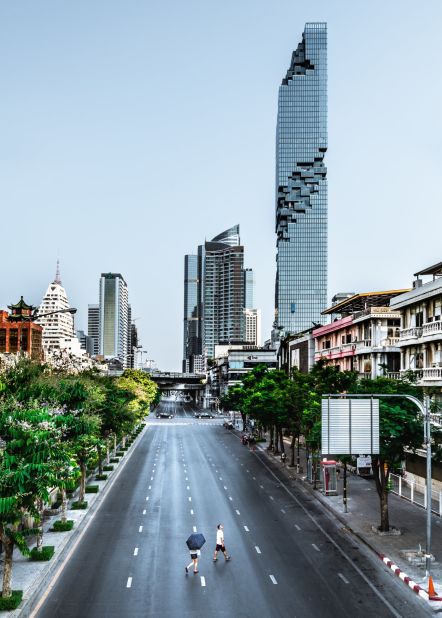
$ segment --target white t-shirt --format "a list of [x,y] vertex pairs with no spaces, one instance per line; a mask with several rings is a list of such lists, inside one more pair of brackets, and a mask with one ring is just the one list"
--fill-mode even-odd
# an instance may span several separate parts
[[217,532],[217,537],[216,544],[219,545],[224,545],[224,534],[222,529],[218,529]]

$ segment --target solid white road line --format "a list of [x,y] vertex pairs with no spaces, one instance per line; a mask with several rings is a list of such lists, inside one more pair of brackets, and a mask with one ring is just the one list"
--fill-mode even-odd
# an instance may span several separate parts
[[316,544],[312,543],[312,547],[317,551],[320,552],[320,550]]
[[138,554],[139,549],[137,546],[134,550],[134,554],[132,555],[137,556]]
[[132,584],[132,577],[128,577],[127,583],[126,587],[129,588],[131,588]]
[[143,529],[143,526],[139,526],[139,533],[141,533]]
[[349,584],[349,580],[347,580],[347,579],[342,573],[338,573],[338,576],[345,582],[343,583]]
[[237,516],[238,515],[240,515],[240,511],[236,509]]
[[271,574],[269,576],[273,584],[277,584],[277,581],[275,577]]
[[197,531],[197,527],[195,526],[193,526],[193,532],[196,533]]
[[257,546],[255,546],[255,551],[256,549],[257,554],[261,554],[261,551],[259,547]]
[[203,576],[200,577],[201,582],[201,586],[204,587],[206,586],[205,577]]
[[248,527],[245,525],[244,524],[244,529],[247,533],[248,532],[250,531]]
[[299,525],[295,524],[295,528],[299,531],[301,530],[301,527]]

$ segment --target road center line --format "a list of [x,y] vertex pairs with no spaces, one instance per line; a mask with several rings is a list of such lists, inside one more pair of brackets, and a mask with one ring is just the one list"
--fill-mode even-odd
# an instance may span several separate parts
[[339,577],[345,582],[343,583],[349,584],[349,580],[341,573],[338,573],[338,577]]
[[138,551],[139,549],[137,546],[134,550],[134,554],[132,555],[136,556],[138,555]]
[[273,584],[277,584],[277,581],[275,577],[271,574],[269,576]]
[[131,588],[132,584],[132,577],[128,577],[127,583],[126,587],[129,588]]

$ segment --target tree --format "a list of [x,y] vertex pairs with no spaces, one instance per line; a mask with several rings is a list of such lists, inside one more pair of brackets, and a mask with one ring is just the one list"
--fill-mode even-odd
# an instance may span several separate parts
[[36,529],[20,531],[19,526],[24,515],[31,515],[41,524],[40,506],[49,499],[49,488],[55,479],[57,466],[65,460],[65,454],[60,445],[60,433],[47,411],[21,408],[11,413],[3,412],[0,416],[0,432],[6,444],[0,454],[0,536],[4,550],[4,561],[2,597],[11,597],[12,563],[14,546],[17,546],[23,554],[28,556],[29,552],[26,541],[26,535],[33,534],[41,535],[41,525]]

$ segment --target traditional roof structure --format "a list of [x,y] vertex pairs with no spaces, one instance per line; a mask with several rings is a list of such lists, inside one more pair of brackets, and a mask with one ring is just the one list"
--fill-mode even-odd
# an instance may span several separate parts
[[391,299],[399,295],[411,291],[408,289],[403,289],[401,290],[393,290],[362,293],[356,294],[330,307],[322,312],[322,315],[337,314],[350,314],[358,311],[362,311],[371,307],[388,306]]

